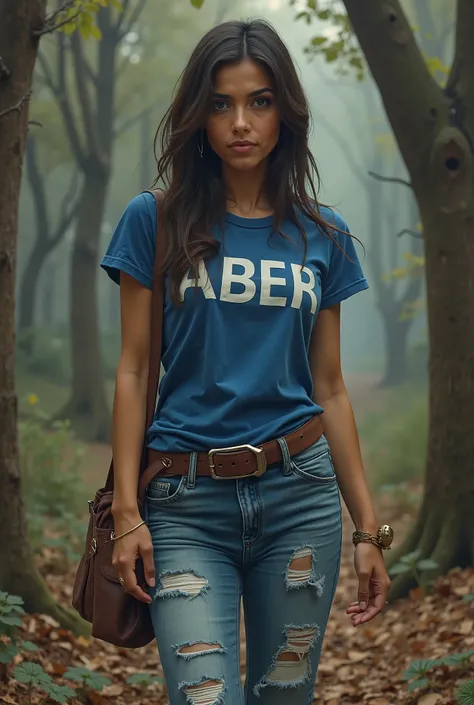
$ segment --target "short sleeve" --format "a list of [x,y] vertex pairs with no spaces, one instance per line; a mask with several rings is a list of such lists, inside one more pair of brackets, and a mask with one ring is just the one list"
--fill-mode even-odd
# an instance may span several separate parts
[[331,219],[338,228],[344,232],[333,231],[329,250],[330,254],[329,265],[322,283],[321,311],[337,304],[359,292],[367,289],[369,285],[363,273],[355,247],[354,240],[350,234],[349,228],[345,222],[338,214],[334,213]]
[[151,289],[153,282],[153,275],[157,218],[155,197],[149,193],[142,193],[129,202],[115,230],[110,243],[100,265],[114,282],[120,285],[120,272],[124,272],[132,277],[145,287]]

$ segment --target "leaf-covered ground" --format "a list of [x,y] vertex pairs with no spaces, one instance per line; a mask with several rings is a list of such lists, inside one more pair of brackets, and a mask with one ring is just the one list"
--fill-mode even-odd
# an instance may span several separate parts
[[[474,602],[462,598],[474,592],[474,570],[455,571],[438,582],[433,593],[425,597],[416,593],[386,609],[385,613],[364,628],[354,629],[345,612],[346,605],[356,597],[356,583],[352,566],[353,549],[350,540],[350,523],[346,522],[344,554],[340,580],[326,636],[315,696],[315,703],[330,705],[361,703],[372,705],[446,705],[454,702],[453,692],[458,684],[474,675],[473,660],[457,666],[439,666],[431,669],[429,686],[410,693],[401,675],[414,660],[435,659],[474,649]],[[113,682],[101,692],[89,694],[88,705],[150,705],[165,705],[168,701],[163,683],[156,683],[143,689],[126,685],[127,678],[136,673],[162,674],[154,645],[135,651],[124,650],[97,641],[75,636],[59,627],[50,617],[38,615],[24,617],[24,638],[37,644],[39,652],[17,656],[13,665],[0,668],[0,705],[23,705],[27,703],[25,687],[13,678],[13,668],[24,660],[36,661],[60,684],[63,672],[70,666],[83,666],[108,676]],[[53,570],[54,554],[48,549],[42,558],[42,569],[53,592],[62,603],[70,604],[73,571]],[[406,523],[406,516],[392,517],[385,506],[383,517],[401,527]],[[31,702],[37,704],[42,700],[35,696]],[[242,661],[246,654],[242,648]],[[242,662],[242,674],[246,665]]]

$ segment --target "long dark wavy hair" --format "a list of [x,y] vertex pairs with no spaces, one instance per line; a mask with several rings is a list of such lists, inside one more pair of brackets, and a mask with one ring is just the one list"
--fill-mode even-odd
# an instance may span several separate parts
[[179,80],[174,100],[160,123],[155,139],[155,156],[159,147],[161,155],[157,158],[158,174],[155,184],[165,183],[166,192],[163,208],[163,221],[167,235],[167,255],[164,265],[169,275],[171,299],[180,304],[180,283],[189,270],[196,276],[199,261],[218,253],[219,243],[212,235],[213,227],[224,222],[226,209],[226,191],[222,176],[222,163],[208,143],[204,128],[212,103],[214,78],[220,67],[249,58],[262,65],[271,77],[281,118],[279,141],[270,156],[264,190],[274,212],[275,230],[282,235],[281,226],[285,218],[294,221],[303,236],[305,261],[308,239],[296,214],[297,209],[320,227],[328,237],[336,228],[325,221],[320,214],[318,198],[320,179],[316,162],[309,148],[308,141],[311,119],[307,100],[288,49],[274,28],[264,20],[231,21],[220,24],[206,33],[196,46]]

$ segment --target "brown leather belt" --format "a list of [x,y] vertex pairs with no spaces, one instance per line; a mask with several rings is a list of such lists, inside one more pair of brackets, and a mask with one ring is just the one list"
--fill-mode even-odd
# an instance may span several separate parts
[[[261,476],[269,465],[279,462],[282,458],[280,447],[276,439],[265,443],[260,448],[247,445],[216,449],[199,453],[197,463],[197,476],[210,476],[216,479],[237,479],[254,476]],[[148,453],[149,466],[141,478],[140,485],[146,487],[156,474],[161,476],[188,475],[190,459],[190,453],[167,453],[150,449]],[[309,447],[319,439],[323,433],[323,427],[320,415],[315,415],[311,420],[288,435],[284,437],[291,457]]]

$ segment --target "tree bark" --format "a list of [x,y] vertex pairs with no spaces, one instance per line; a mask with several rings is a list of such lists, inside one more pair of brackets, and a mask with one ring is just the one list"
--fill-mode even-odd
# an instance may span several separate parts
[[19,200],[24,152],[28,127],[28,99],[22,99],[30,93],[38,43],[32,34],[43,25],[47,0],[1,0],[0,44],[1,50],[0,76],[0,217],[0,348],[0,589],[24,597],[26,610],[33,612],[47,612],[57,618],[67,627],[80,622],[56,604],[35,568],[28,537],[22,493],[22,486],[19,465],[17,428],[17,402],[14,385],[14,359],[15,275]]
[[[458,24],[455,62],[447,89],[443,92],[428,73],[398,0],[382,3],[378,0],[344,0],[350,19],[378,86],[397,140],[405,160],[419,205],[425,240],[427,304],[430,355],[429,362],[429,435],[424,498],[417,522],[407,539],[391,556],[391,563],[407,552],[419,548],[422,558],[434,557],[442,574],[457,565],[471,565],[474,561],[474,435],[471,428],[474,411],[474,193],[472,138],[474,127],[474,101],[472,92],[474,9],[472,0],[458,0]],[[394,579],[390,593],[391,599],[404,595],[413,584],[411,575],[401,575]]]

